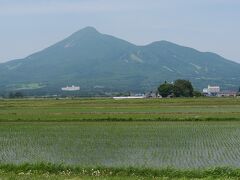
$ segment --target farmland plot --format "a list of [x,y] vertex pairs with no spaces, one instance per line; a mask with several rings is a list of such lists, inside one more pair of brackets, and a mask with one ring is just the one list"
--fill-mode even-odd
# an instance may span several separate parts
[[5,122],[0,123],[0,162],[4,164],[14,163],[14,164],[46,162],[59,163],[89,167],[101,166],[110,167],[117,167],[156,168],[172,167],[181,169],[190,168],[203,168],[225,166],[240,168],[240,122],[212,122],[68,122],[29,123]]
[[117,101],[112,99],[83,99],[62,99],[58,100],[52,99],[32,99],[10,100],[0,100],[0,121],[3,122],[15,121],[22,122],[29,122],[36,121],[34,122],[59,121],[99,121],[103,120],[112,121],[118,120],[123,121],[131,121],[135,120],[142,121],[157,121],[161,120],[164,121],[169,120],[174,121],[178,120],[182,121],[189,120],[220,120],[224,121],[229,120],[240,120],[240,98],[187,98],[165,99],[153,99],[121,100]]

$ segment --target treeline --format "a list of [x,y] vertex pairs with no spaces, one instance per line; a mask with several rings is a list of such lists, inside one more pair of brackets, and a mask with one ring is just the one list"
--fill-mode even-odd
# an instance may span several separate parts
[[0,93],[0,98],[5,98],[14,99],[27,97],[21,92],[8,92],[10,93],[6,92],[2,92],[4,93]]
[[191,82],[187,80],[179,79],[173,83],[169,83],[166,81],[158,87],[158,93],[163,97],[198,97],[202,96],[202,93],[198,91],[194,90],[194,89]]
[[[35,97],[63,97],[61,98],[70,97],[102,97],[123,96],[130,96],[131,94],[130,92],[126,92],[126,91],[122,92],[120,91],[116,92],[112,91],[103,91],[105,90],[97,91],[87,91],[87,90],[76,92],[64,92],[57,90],[59,91],[56,90],[55,94],[50,94],[47,90],[43,91],[32,91],[28,90],[30,91],[5,92],[1,94],[0,93],[0,98],[10,98],[16,99],[14,98]],[[157,93],[163,97],[199,97],[204,95],[199,91],[193,89],[192,83],[189,80],[179,79],[174,82],[170,83],[166,81],[157,88],[157,91],[151,91],[150,94],[154,93],[157,97]],[[237,96],[240,96],[240,87],[238,90]]]

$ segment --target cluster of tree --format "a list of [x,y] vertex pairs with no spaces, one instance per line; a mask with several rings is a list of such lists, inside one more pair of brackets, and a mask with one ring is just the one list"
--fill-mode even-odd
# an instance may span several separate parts
[[11,98],[22,98],[25,96],[20,92],[10,92],[8,97]]
[[240,96],[240,86],[237,93],[237,96]]
[[196,91],[194,91],[194,89],[190,81],[181,79],[177,79],[174,83],[169,83],[165,81],[165,83],[161,84],[158,88],[158,93],[163,97],[191,97],[195,96],[198,97],[203,95],[200,92]]

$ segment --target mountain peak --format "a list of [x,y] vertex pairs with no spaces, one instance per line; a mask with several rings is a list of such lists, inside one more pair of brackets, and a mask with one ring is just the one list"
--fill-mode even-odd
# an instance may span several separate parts
[[75,33],[73,34],[81,34],[79,33],[84,34],[99,34],[99,33],[94,27],[88,26],[86,27],[82,29],[81,29]]
[[160,40],[162,41],[156,41],[149,44],[148,46],[160,46],[158,45],[163,46],[180,46],[176,44],[165,40]]
[[92,37],[100,35],[100,33],[93,27],[88,26],[84,28],[79,30],[79,31],[76,32],[72,34],[69,38],[72,39],[72,38],[74,39],[78,38],[77,39],[84,37]]

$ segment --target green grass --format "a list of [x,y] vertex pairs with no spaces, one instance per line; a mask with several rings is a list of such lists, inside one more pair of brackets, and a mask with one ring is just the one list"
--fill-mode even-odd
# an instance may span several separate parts
[[224,168],[218,168],[199,170],[178,170],[170,168],[160,169],[149,169],[127,168],[106,168],[104,167],[90,168],[75,166],[68,166],[49,164],[39,163],[41,164],[33,164],[11,165],[0,165],[0,177],[10,177],[13,179],[42,179],[40,178],[49,179],[74,179],[78,178],[89,179],[194,179],[238,179],[240,176],[240,169]]
[[95,121],[99,120],[118,121],[128,121],[132,120],[139,121],[162,120],[164,121],[169,120],[173,121],[180,120],[191,120],[195,121],[200,120],[240,120],[240,98],[182,98],[178,99],[148,99],[126,100],[100,99],[77,99],[73,100],[69,99],[68,100],[64,99],[58,100],[51,99],[5,100],[0,100],[0,121]]

